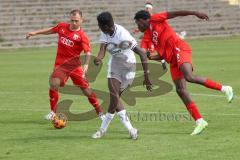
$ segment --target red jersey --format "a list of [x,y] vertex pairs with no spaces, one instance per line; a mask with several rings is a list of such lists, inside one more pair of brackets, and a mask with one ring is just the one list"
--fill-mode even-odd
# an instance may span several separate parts
[[82,29],[75,31],[70,30],[70,24],[62,22],[60,23],[51,29],[54,33],[58,33],[58,46],[57,53],[55,61],[55,67],[56,67],[63,64],[74,65],[73,63],[80,65],[80,59],[79,61],[80,54],[83,50],[85,53],[90,52],[90,43],[88,38]]
[[149,20],[150,24],[149,29],[144,32],[147,32],[149,34],[156,50],[160,56],[162,58],[166,60],[166,62],[170,63],[174,55],[179,49],[192,51],[191,50],[190,47],[183,41],[178,37],[174,31],[169,25],[167,22],[168,16],[167,12],[163,12],[161,13],[155,14],[151,16],[150,21]]
[[148,30],[146,31],[145,31],[141,41],[141,48],[145,49],[146,50],[151,52],[149,53],[154,53],[155,49],[154,50],[154,46],[151,39],[149,32],[149,30]]

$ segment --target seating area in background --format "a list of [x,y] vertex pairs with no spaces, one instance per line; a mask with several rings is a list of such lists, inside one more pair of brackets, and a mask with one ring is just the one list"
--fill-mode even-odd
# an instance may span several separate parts
[[[56,41],[56,35],[42,36],[35,37],[28,42],[25,38],[26,32],[42,28],[54,26],[61,21],[67,21],[69,11],[77,8],[82,10],[85,22],[84,22],[83,27],[90,38],[91,42],[98,42],[99,31],[96,19],[96,16],[103,11],[109,11],[114,15],[115,22],[124,26],[132,32],[136,26],[133,19],[135,12],[143,8],[145,0],[120,0],[116,1],[108,0],[91,0],[87,1],[83,0],[70,0],[72,1],[58,0],[53,1],[51,0],[0,0],[1,5],[0,6],[0,48],[44,46],[48,46],[55,45]],[[207,13],[210,18],[210,22],[204,22],[192,16],[179,18],[170,20],[170,23],[177,32],[187,31],[187,38],[210,37],[229,36],[240,35],[240,10],[239,5],[229,5],[234,3],[227,0],[204,0],[200,1],[194,0],[154,0],[154,10],[155,12],[167,10],[169,11],[178,10],[192,10],[201,11]]]

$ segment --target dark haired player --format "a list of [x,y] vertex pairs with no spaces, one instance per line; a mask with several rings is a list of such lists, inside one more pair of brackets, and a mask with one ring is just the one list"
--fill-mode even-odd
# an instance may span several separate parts
[[150,15],[149,12],[143,10],[138,12],[137,12],[134,18],[136,23],[138,27],[141,32],[148,32],[149,36],[150,36],[155,48],[158,53],[157,55],[150,55],[148,56],[150,60],[158,60],[165,59],[170,65],[170,69],[172,78],[176,87],[176,91],[179,96],[196,122],[196,126],[194,130],[191,135],[196,135],[202,132],[208,124],[202,117],[199,112],[194,102],[191,98],[187,90],[186,85],[186,81],[192,83],[199,84],[212,89],[220,91],[226,94],[228,102],[231,102],[233,98],[233,92],[232,87],[228,86],[224,86],[218,83],[207,78],[202,77],[193,75],[193,69],[191,57],[191,50],[187,43],[180,39],[169,25],[168,26],[167,19],[173,18],[181,16],[195,15],[197,17],[204,20],[209,20],[209,18],[206,14],[198,12],[192,11],[186,11],[166,12]]
[[125,28],[119,25],[114,23],[111,13],[107,12],[102,12],[104,13],[99,14],[97,18],[99,27],[102,32],[100,38],[100,49],[97,56],[94,61],[96,65],[100,64],[105,55],[107,49],[110,54],[110,59],[108,65],[108,74],[107,76],[108,80],[108,84],[110,95],[110,102],[108,110],[102,123],[100,129],[96,133],[91,136],[94,138],[101,138],[105,134],[110,123],[114,117],[116,111],[120,119],[120,120],[127,129],[131,138],[136,140],[138,136],[138,131],[132,125],[128,117],[123,105],[120,101],[121,94],[132,82],[135,76],[136,60],[134,52],[139,55],[141,60],[144,72],[144,83],[146,86],[147,90],[151,90],[151,83],[148,76],[147,56],[142,49],[138,47],[136,41]]

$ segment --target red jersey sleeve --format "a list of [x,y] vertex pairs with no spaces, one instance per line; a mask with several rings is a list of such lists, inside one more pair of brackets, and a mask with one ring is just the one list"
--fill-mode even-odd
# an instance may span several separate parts
[[60,28],[66,23],[62,22],[58,24],[54,27],[52,28],[50,29],[55,33],[59,33]]
[[162,22],[168,19],[168,13],[166,12],[159,12],[161,13],[154,14],[152,15],[150,21],[155,22]]
[[81,44],[84,51],[84,53],[90,52],[91,50],[89,39],[85,33],[83,32],[82,31],[81,38]]
[[144,33],[143,37],[141,41],[141,48],[145,49],[146,50],[150,49],[148,47],[148,42],[151,41],[150,33],[149,30],[146,30]]

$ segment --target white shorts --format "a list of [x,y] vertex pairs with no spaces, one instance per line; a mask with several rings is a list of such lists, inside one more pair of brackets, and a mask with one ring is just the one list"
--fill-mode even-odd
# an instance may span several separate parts
[[121,87],[120,88],[122,92],[124,90],[131,85],[134,79],[135,75],[136,67],[136,63],[118,63],[117,61],[115,64],[113,60],[112,62],[108,67],[108,73],[107,78],[112,78],[116,79],[121,83]]

